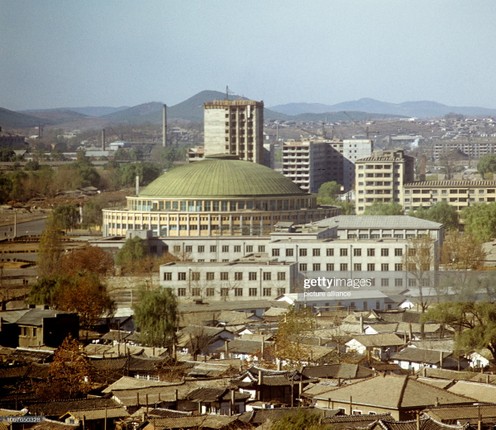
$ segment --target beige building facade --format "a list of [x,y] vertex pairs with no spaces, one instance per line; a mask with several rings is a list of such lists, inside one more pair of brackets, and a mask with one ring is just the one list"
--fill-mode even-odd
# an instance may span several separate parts
[[486,203],[494,203],[496,200],[496,181],[483,180],[477,181],[461,181],[447,180],[445,181],[426,181],[405,183],[404,188],[402,206],[406,212],[423,208],[428,208],[437,203],[441,202],[445,202],[452,206],[458,211],[462,211],[463,209],[475,204]]
[[366,208],[376,203],[392,203],[403,204],[404,184],[414,180],[414,158],[405,154],[403,150],[395,150],[393,151],[383,151],[377,152],[368,157],[356,161],[356,181],[355,185],[356,191],[356,214],[363,214]]

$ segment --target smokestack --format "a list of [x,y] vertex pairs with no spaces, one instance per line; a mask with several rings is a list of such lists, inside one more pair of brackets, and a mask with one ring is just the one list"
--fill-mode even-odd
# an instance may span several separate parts
[[135,182],[136,192],[136,196],[140,195],[139,194],[139,175],[136,175]]
[[165,103],[163,106],[163,125],[162,123],[163,129],[162,128],[163,136],[163,140],[162,144],[164,148],[165,147],[167,146],[167,106]]
[[105,129],[102,129],[101,137],[102,143],[102,150],[105,151],[106,147],[106,140]]

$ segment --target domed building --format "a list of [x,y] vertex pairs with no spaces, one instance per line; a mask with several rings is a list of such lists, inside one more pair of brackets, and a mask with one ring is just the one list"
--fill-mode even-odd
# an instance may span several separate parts
[[164,237],[225,236],[265,236],[271,233],[278,222],[290,222],[300,224],[318,220],[338,214],[335,208],[318,208],[315,196],[306,193],[289,179],[274,170],[259,164],[240,160],[231,156],[222,155],[217,157],[212,156],[203,160],[176,167],[165,173],[142,189],[137,196],[127,196],[127,209],[103,209],[103,236],[124,236],[128,230],[151,230],[154,236]]

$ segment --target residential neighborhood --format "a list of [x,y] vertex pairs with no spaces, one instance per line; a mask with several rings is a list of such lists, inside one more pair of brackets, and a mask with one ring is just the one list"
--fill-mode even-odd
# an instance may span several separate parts
[[218,2],[0,0],[2,37],[0,129],[0,430],[496,430],[496,128],[494,39],[494,5],[491,1],[461,2],[314,1],[310,2]]

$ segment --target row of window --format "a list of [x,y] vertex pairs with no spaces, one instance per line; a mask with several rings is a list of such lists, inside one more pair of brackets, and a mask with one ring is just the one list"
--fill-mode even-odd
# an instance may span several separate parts
[[[245,272],[217,272],[218,280],[225,281],[233,280],[236,281],[240,281],[244,280]],[[193,272],[189,272],[189,280],[194,281],[202,281],[202,276],[201,272]],[[217,280],[216,272],[204,272],[205,278],[204,280],[209,281]],[[265,281],[271,281],[273,278],[273,272],[261,272],[261,279]],[[177,272],[177,281],[188,281],[188,272]],[[281,281],[286,281],[286,272],[276,272],[274,279]],[[173,272],[163,272],[163,281],[173,281]],[[258,278],[258,272],[248,272],[248,281],[256,281]]]
[[[377,255],[384,257],[390,256],[390,248],[382,248],[378,250],[375,248],[367,248],[365,251],[361,248],[353,248],[353,256],[358,257],[362,256],[362,250],[364,256],[366,252],[367,257],[373,257]],[[332,248],[326,248],[326,256],[335,256],[335,250],[337,255],[344,257],[348,256],[350,249],[348,248],[340,248],[336,249]],[[301,258],[309,255],[307,248],[298,248],[298,254]],[[313,257],[317,257],[321,256],[321,248],[313,248],[311,251]],[[294,256],[294,248],[285,248],[285,256],[290,257]],[[399,257],[403,256],[403,248],[394,248],[394,256]],[[272,248],[272,256],[275,257],[281,256],[281,249],[277,248]]]
[[[394,271],[399,272],[403,271],[403,263],[395,263],[393,266],[389,263],[383,263],[379,265],[375,263],[367,263],[366,265],[361,263],[354,263],[351,269],[355,272],[363,272],[361,271],[373,272],[377,270],[384,272],[389,272],[391,267],[394,267]],[[332,263],[328,263],[324,266],[323,264],[318,263],[314,263],[310,266],[309,264],[305,263],[299,263],[299,271],[303,272],[307,272],[311,266],[311,271],[316,272],[323,271],[325,268],[325,271],[336,271],[337,268],[342,272],[347,272],[351,266],[347,263],[340,263],[339,265]]]
[[[445,195],[449,193],[450,194],[462,194],[462,195],[478,193],[483,195],[486,191],[485,189],[440,189],[442,190],[434,189],[405,189],[405,194],[409,194],[411,193],[416,194],[420,194],[429,193],[436,194],[440,193]],[[488,194],[494,194],[496,191],[496,189],[487,189]]]
[[[249,296],[247,297],[258,297],[260,292],[258,288],[248,288],[247,290],[242,288],[223,288],[217,289],[208,287],[210,288],[191,288],[191,297],[213,297],[215,296],[226,297],[232,296],[237,297]],[[275,289],[268,287],[264,287],[261,291],[261,297],[271,297],[273,293],[277,293],[276,296],[284,295],[286,292],[286,288],[279,288]],[[177,297],[187,297],[187,288],[177,288]]]
[[[229,253],[231,250],[230,245],[221,245],[220,249],[222,253]],[[241,245],[232,245],[232,249],[234,253],[239,253],[243,252]],[[244,253],[254,253],[254,245],[246,245],[245,248]],[[206,250],[206,245],[197,245],[197,253],[204,253]],[[193,245],[185,245],[184,248],[184,252],[189,253],[193,252]],[[181,245],[173,245],[173,253],[181,253]],[[209,245],[209,252],[213,253],[217,252],[218,249],[217,245]],[[257,251],[262,253],[265,252],[265,245],[260,245],[257,247]]]

